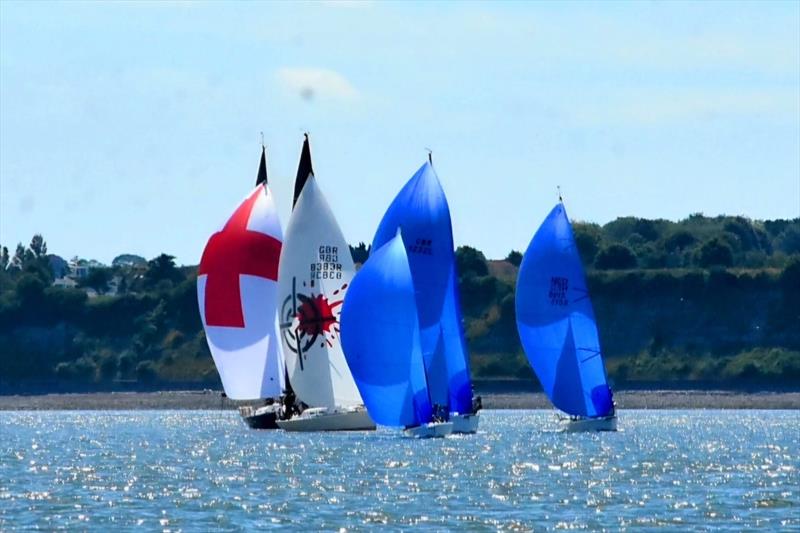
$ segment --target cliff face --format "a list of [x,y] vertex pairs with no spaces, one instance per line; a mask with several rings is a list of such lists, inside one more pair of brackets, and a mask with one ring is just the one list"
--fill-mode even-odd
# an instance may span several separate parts
[[654,352],[665,351],[702,354],[727,354],[755,347],[781,347],[793,350],[800,349],[800,312],[791,301],[796,295],[777,273],[765,271],[755,273],[719,271],[708,273],[692,271],[673,273],[594,274],[589,279],[604,350],[609,357],[632,355],[645,351]]
[[[740,372],[761,376],[758,370],[744,368],[748,364],[769,364],[772,372],[781,372],[774,361],[759,361],[767,358],[780,359],[780,364],[800,368],[800,281],[795,270],[642,270],[609,272],[589,271],[588,279],[604,353],[612,376],[625,362],[630,363],[618,376],[648,379],[715,379],[714,371],[727,372],[727,378],[735,379]],[[468,338],[477,373],[528,376],[515,325],[513,288],[516,274],[509,266],[490,262],[489,271],[497,287],[493,291],[484,291],[482,300],[478,291],[467,297],[465,320]],[[462,290],[489,284],[486,279],[463,282]],[[640,370],[626,375],[632,364]],[[735,359],[743,354],[748,357]]]

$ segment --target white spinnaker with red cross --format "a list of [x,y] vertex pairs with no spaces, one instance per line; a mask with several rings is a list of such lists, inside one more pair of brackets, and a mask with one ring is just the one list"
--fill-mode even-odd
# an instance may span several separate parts
[[339,335],[339,316],[344,298],[355,271],[349,247],[328,204],[319,188],[313,175],[309,175],[296,202],[286,229],[286,239],[281,254],[279,273],[279,308],[281,332],[289,378],[298,399],[313,407],[337,407],[364,405],[344,356]]
[[284,362],[281,342],[278,335],[277,294],[278,266],[282,244],[282,232],[273,197],[266,183],[261,183],[253,190],[238,207],[222,229],[212,235],[206,246],[199,266],[197,283],[198,303],[207,341],[226,393],[230,398],[238,400],[278,397],[284,388]]

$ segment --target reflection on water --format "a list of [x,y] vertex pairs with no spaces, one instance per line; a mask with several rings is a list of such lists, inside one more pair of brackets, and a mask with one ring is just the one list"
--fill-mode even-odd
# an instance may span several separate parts
[[98,529],[137,526],[174,531],[234,530],[289,526],[306,529],[364,529],[372,525],[428,525],[434,528],[474,527],[495,529],[661,527],[665,526],[800,529],[800,411],[620,411],[620,432],[613,434],[559,434],[550,411],[484,411],[479,434],[424,441],[406,439],[392,431],[343,434],[298,434],[247,430],[233,411],[130,412],[0,412],[0,530],[46,529]]

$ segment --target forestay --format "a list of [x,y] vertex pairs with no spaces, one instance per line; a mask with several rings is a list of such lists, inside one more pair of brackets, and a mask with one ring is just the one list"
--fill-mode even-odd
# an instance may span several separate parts
[[369,414],[376,423],[389,426],[415,426],[431,422],[432,408],[427,388],[424,365],[420,348],[419,329],[413,282],[406,252],[400,234],[374,252],[353,279],[341,313],[342,341],[346,358]]
[[516,314],[518,329],[525,352],[546,393],[556,407],[571,415],[592,417],[610,415],[613,408],[601,352],[595,318],[587,287],[585,276],[570,224],[563,205],[559,203],[550,213],[534,236],[524,255],[518,276],[516,294]]
[[402,234],[412,275],[419,318],[421,345],[432,402],[449,407],[451,412],[471,413],[471,387],[465,345],[461,328],[461,314],[459,302],[451,221],[448,203],[432,165],[427,161],[403,187],[387,210],[378,228],[372,244],[372,251],[376,250],[395,237],[398,229],[402,229]]
[[340,329],[339,319],[344,299],[355,271],[349,248],[330,208],[312,174],[308,175],[304,182],[288,224],[280,260],[279,279],[280,326],[289,378],[298,399],[314,407],[355,406],[363,403],[343,354],[339,335]]

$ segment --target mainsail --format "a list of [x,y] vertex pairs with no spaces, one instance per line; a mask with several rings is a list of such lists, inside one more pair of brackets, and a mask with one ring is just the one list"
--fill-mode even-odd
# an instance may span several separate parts
[[286,231],[285,239],[280,258],[279,283],[280,327],[289,378],[298,399],[314,407],[356,406],[363,403],[344,356],[339,335],[340,329],[339,318],[343,301],[355,272],[349,248],[331,210],[312,173],[308,138],[305,139],[297,181],[301,186],[296,190],[297,198]]
[[426,382],[425,370],[420,347],[419,325],[413,284],[408,257],[400,234],[374,252],[353,279],[341,313],[342,339],[345,355],[369,414],[376,423],[389,426],[416,426],[430,422],[433,414]]
[[372,250],[376,250],[395,237],[397,230],[401,227],[413,279],[420,326],[421,347],[425,363],[432,402],[442,406],[449,406],[449,412],[467,413],[472,411],[472,397],[465,343],[462,330],[451,220],[447,199],[429,160],[418,170],[397,195],[382,219],[372,244]]
[[517,325],[525,352],[545,392],[556,407],[572,416],[602,417],[613,413],[611,394],[607,382],[595,319],[584,272],[574,238],[572,228],[563,205],[559,203],[550,213],[534,236],[523,257],[517,281],[516,296],[516,311]]
[[281,393],[284,382],[284,367],[281,343],[278,337],[277,314],[277,288],[278,264],[282,243],[282,232],[273,198],[266,181],[266,157],[263,148],[257,185],[240,204],[222,228],[211,236],[204,250],[198,271],[197,286],[198,303],[207,342],[227,395],[238,400],[274,397]]

